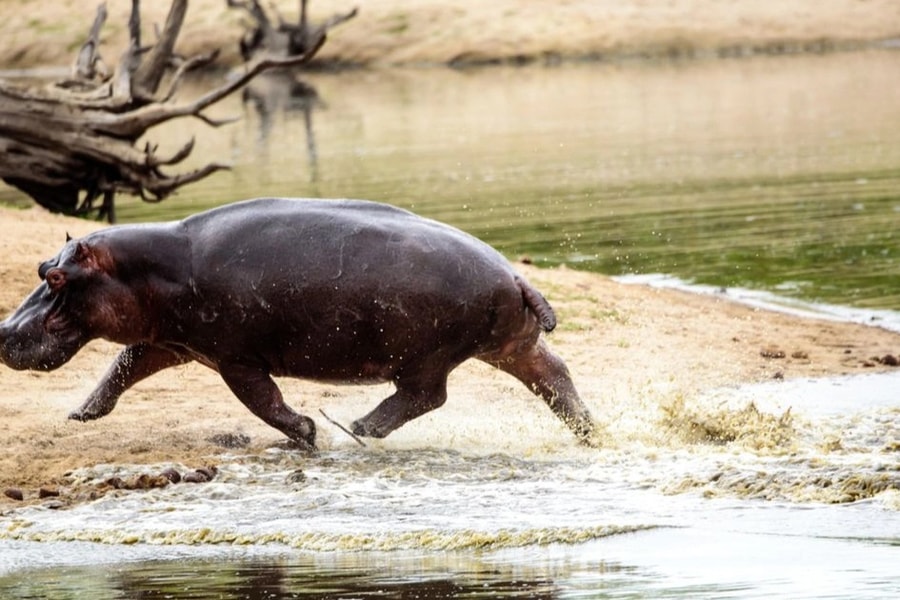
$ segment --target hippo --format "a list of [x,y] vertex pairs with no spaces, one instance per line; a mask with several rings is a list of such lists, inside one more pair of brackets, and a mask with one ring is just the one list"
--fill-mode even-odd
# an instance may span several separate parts
[[286,404],[272,377],[292,377],[335,383],[393,382],[396,391],[349,427],[356,436],[380,438],[446,402],[448,373],[467,359],[476,358],[514,376],[540,397],[583,443],[592,444],[594,425],[563,361],[550,350],[540,334],[556,327],[555,313],[544,297],[492,247],[457,229],[387,204],[358,200],[263,198],[229,204],[173,222],[112,226],[66,242],[59,253],[39,266],[40,284],[0,326],[0,362],[15,370],[51,371],[64,365],[91,339],[102,338],[125,346],[96,387],[68,418],[84,422],[110,414],[122,394],[140,380],[169,367],[195,361],[217,371],[235,396],[255,415],[303,448],[316,449],[316,425],[310,417],[297,413]]

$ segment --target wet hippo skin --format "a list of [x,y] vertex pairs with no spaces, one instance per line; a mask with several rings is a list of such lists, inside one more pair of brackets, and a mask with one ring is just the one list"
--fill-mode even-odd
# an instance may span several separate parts
[[562,360],[549,350],[540,333],[554,329],[557,320],[548,302],[494,249],[462,231],[385,204],[362,201],[265,198],[230,204],[176,222],[115,226],[66,242],[59,254],[39,266],[40,284],[0,326],[0,361],[13,369],[53,370],[65,364],[90,339],[101,338],[126,345],[99,384],[70,418],[83,421],[100,418],[113,410],[120,396],[135,383],[165,368],[195,360],[217,371],[231,390],[255,415],[303,446],[315,447],[316,427],[311,418],[297,413],[284,402],[273,375],[343,383],[393,382],[397,391],[351,425],[358,436],[384,437],[407,422],[444,404],[449,371],[473,357],[511,374],[543,398],[556,415],[584,442],[591,442],[594,426]]

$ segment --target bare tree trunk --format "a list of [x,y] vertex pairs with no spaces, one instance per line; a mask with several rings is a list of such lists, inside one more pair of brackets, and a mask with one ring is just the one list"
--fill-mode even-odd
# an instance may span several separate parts
[[216,52],[182,59],[173,52],[187,9],[187,0],[172,0],[169,15],[156,43],[148,49],[140,45],[140,0],[133,0],[129,23],[130,43],[111,75],[99,53],[100,31],[107,17],[105,5],[99,6],[88,36],[74,62],[71,79],[40,87],[19,87],[0,80],[0,179],[18,188],[49,210],[69,214],[85,214],[96,210],[99,218],[115,220],[114,199],[117,192],[131,193],[151,202],[161,201],[178,188],[227,167],[216,162],[186,173],[168,175],[161,169],[181,162],[192,152],[193,140],[188,141],[170,157],[158,156],[156,145],[148,143],[139,149],[135,143],[152,127],[180,117],[196,117],[215,127],[229,121],[215,121],[202,114],[205,109],[241,87],[266,69],[303,64],[311,59],[321,44],[307,52],[279,58],[261,54],[247,64],[241,75],[187,104],[172,101],[185,73],[212,63]]
[[226,0],[226,6],[245,10],[256,24],[250,27],[240,42],[241,55],[248,61],[261,52],[281,56],[303,55],[310,52],[315,53],[325,43],[328,31],[338,25],[351,19],[358,14],[357,7],[343,14],[336,14],[317,26],[310,26],[307,11],[308,0],[300,0],[300,12],[297,24],[288,23],[273,4],[272,9],[278,21],[277,27],[273,26],[271,21],[257,0]]

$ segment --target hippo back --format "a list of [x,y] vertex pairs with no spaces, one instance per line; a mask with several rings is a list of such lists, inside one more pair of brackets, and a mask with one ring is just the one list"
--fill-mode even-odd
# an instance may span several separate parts
[[261,199],[229,205],[184,220],[191,245],[191,267],[201,326],[215,332],[227,324],[230,344],[268,355],[268,362],[284,360],[290,363],[274,370],[297,374],[301,369],[297,364],[348,365],[393,363],[395,358],[431,354],[439,347],[466,356],[474,354],[497,333],[497,328],[520,327],[526,313],[515,275],[506,259],[485,243],[454,228],[387,205],[364,201]]
[[294,282],[360,284],[367,278],[376,278],[382,283],[398,284],[415,279],[417,288],[422,289],[427,281],[472,280],[472,276],[487,270],[512,273],[506,259],[488,245],[457,229],[392,206],[369,201],[266,198],[235,203],[188,218],[183,223],[192,242],[192,259],[195,279],[211,284],[225,277],[229,288],[243,287],[239,278],[261,293],[259,282],[280,283],[285,277]]

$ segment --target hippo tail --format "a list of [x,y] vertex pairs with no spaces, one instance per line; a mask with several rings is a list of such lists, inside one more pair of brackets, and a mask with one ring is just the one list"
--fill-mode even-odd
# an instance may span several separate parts
[[548,301],[544,298],[542,294],[521,277],[516,276],[515,279],[518,286],[521,291],[525,305],[535,314],[543,330],[549,332],[555,328],[557,324],[556,316]]

